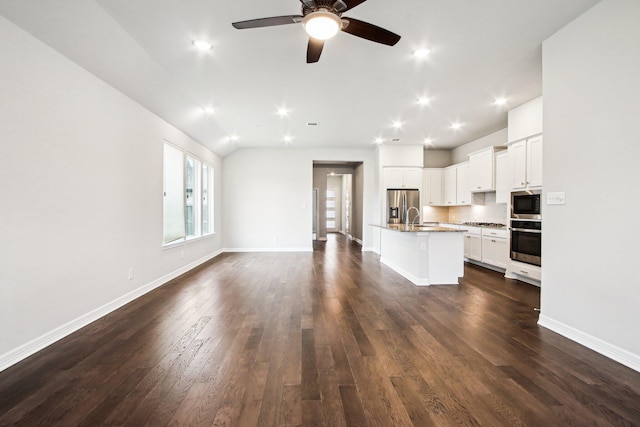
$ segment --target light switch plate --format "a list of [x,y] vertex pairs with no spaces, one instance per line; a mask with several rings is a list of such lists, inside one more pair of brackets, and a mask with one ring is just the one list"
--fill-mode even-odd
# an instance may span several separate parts
[[547,205],[564,205],[565,203],[565,193],[563,192],[550,192],[548,193],[547,194]]

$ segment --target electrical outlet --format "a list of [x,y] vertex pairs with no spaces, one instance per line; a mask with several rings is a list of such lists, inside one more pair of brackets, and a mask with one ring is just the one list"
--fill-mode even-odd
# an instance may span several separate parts
[[132,280],[134,276],[134,271],[133,267],[130,267],[128,271],[128,280]]

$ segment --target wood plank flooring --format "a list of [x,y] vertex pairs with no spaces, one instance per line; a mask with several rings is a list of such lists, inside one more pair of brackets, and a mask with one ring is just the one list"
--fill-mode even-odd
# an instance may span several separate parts
[[536,325],[540,291],[532,286],[504,279],[501,275],[469,264],[459,286],[416,287],[378,262],[376,254],[360,252],[360,247],[334,234],[313,253],[225,254],[92,324],[0,374],[0,425],[5,426],[522,426],[640,426],[640,374]]

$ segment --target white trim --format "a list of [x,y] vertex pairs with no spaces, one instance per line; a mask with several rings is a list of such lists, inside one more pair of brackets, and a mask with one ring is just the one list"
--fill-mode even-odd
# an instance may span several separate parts
[[284,248],[224,248],[222,252],[228,253],[226,252],[233,253],[242,253],[265,252],[313,252],[313,248],[311,247],[291,248],[286,247]]
[[21,361],[61,339],[77,331],[87,325],[118,309],[175,278],[212,259],[221,254],[223,250],[218,250],[159,278],[106,304],[48,332],[41,336],[23,345],[0,356],[0,372]]
[[363,243],[362,240],[352,236],[352,240],[361,245],[362,247]]
[[504,274],[506,273],[506,268],[496,266],[479,261],[464,257],[464,261],[478,266]]
[[398,273],[403,276],[414,284],[418,286],[430,286],[429,280],[425,278],[422,279],[412,274],[408,271],[402,268],[385,258],[381,256],[380,262],[386,265],[390,268]]
[[382,255],[381,254],[380,250],[375,248],[376,247],[363,247],[362,250],[362,252],[372,252],[378,255]]
[[578,343],[605,356],[634,370],[640,373],[640,355],[635,354],[617,346],[586,333],[573,327],[548,317],[541,314],[538,321],[538,325],[542,326]]
[[318,241],[327,241],[327,237],[318,237]]

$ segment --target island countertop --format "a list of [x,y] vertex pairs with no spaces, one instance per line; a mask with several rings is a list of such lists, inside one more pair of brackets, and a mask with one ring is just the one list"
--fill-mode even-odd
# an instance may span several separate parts
[[378,224],[371,224],[372,226],[384,229],[400,232],[411,232],[415,233],[432,232],[465,232],[468,230],[440,226],[417,224],[413,225],[399,224],[386,224],[382,225]]

